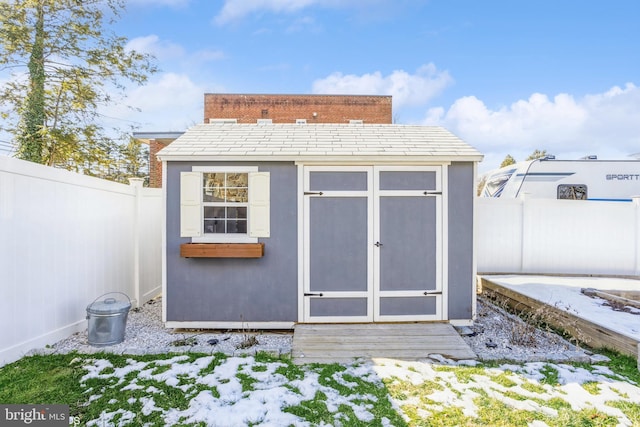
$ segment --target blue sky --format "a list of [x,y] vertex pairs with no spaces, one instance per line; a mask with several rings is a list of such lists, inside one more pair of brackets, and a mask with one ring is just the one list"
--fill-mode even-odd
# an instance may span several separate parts
[[603,158],[624,158],[640,151],[640,2],[636,0],[534,0],[223,0],[127,0],[127,9],[114,31],[129,38],[132,48],[156,54],[161,72],[153,76],[145,87],[130,87],[127,103],[143,110],[135,114],[118,105],[104,114],[138,124],[141,131],[183,130],[202,121],[204,93],[332,93],[393,95],[395,123],[444,126],[486,154],[480,171],[495,168],[508,153],[520,161],[535,149],[544,149],[560,158],[576,158],[594,153]]

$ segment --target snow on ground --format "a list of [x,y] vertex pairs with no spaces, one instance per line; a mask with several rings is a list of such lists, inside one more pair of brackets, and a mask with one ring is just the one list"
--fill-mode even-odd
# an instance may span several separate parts
[[[562,400],[568,403],[574,411],[593,408],[600,412],[618,418],[618,426],[630,426],[637,425],[619,409],[614,406],[617,402],[627,402],[640,405],[640,387],[615,374],[605,366],[595,366],[591,370],[560,363],[536,362],[521,364],[504,364],[494,368],[486,368],[483,374],[473,374],[470,378],[460,379],[453,370],[442,370],[462,364],[450,361],[449,365],[429,362],[412,362],[387,359],[376,359],[377,364],[373,368],[380,377],[390,382],[405,381],[413,384],[430,383],[429,391],[417,398],[408,398],[397,403],[402,407],[407,405],[420,407],[424,412],[424,417],[451,407],[458,407],[467,417],[476,417],[480,409],[475,400],[481,393],[498,400],[515,410],[523,410],[538,413],[540,418],[545,417],[554,418],[559,415],[553,404],[553,400]],[[557,385],[551,385],[543,382],[550,369],[557,372]],[[597,383],[597,392],[590,391],[584,386]],[[535,425],[547,426],[544,422]]]
[[[129,390],[139,382],[162,384],[162,389],[179,389],[190,401],[186,409],[160,407],[153,395],[163,394],[158,387],[153,387],[154,392],[139,398],[143,415],[160,412],[165,425],[204,423],[208,426],[242,426],[249,425],[282,426],[291,425],[302,426],[310,424],[283,409],[316,399],[317,393],[323,393],[328,411],[335,413],[335,424],[339,426],[344,404],[348,406],[362,423],[371,422],[375,416],[370,412],[377,397],[370,395],[355,393],[345,396],[322,380],[318,372],[306,371],[303,377],[291,380],[278,371],[287,364],[279,362],[260,362],[251,357],[230,357],[223,360],[216,360],[215,356],[204,356],[191,361],[187,356],[177,356],[169,359],[142,363],[129,358],[125,367],[114,368],[110,362],[102,359],[89,359],[83,367],[88,372],[80,379],[83,384],[92,379],[104,380],[121,391]],[[131,408],[122,408],[123,402],[101,402],[114,410],[104,410],[98,419],[87,420],[87,426],[126,424],[130,422]],[[332,380],[341,385],[356,387],[347,378],[357,378],[382,387],[379,377],[368,367],[354,365],[332,375]],[[104,393],[102,389],[99,394],[93,394],[88,399],[93,402],[100,399]],[[127,403],[134,407],[139,399],[131,398]],[[88,389],[89,394],[98,390]]]
[[[535,414],[537,425],[545,426],[544,419],[558,419],[557,400],[564,400],[575,412],[590,408],[616,418],[619,426],[633,426],[634,421],[615,405],[622,402],[640,406],[640,386],[614,373],[604,365],[593,366],[588,369],[560,363],[538,362],[519,364],[503,364],[497,367],[481,369],[469,375],[458,376],[457,369],[473,369],[479,364],[475,361],[456,362],[443,358],[411,362],[392,359],[377,359],[370,363],[349,365],[325,378],[317,369],[305,368],[292,379],[285,376],[288,364],[278,361],[261,361],[249,356],[218,359],[214,356],[191,357],[177,356],[169,359],[144,362],[128,359],[124,367],[115,367],[104,359],[92,359],[90,355],[88,359],[78,359],[86,371],[81,382],[86,385],[89,402],[106,407],[97,419],[85,420],[87,426],[118,425],[138,425],[144,422],[140,416],[159,415],[164,425],[195,425],[202,423],[208,426],[299,426],[316,425],[286,409],[310,402],[322,396],[321,401],[333,415],[333,421],[326,425],[348,425],[343,418],[347,406],[362,425],[373,424],[394,425],[386,420],[375,419],[372,410],[379,397],[360,391],[354,378],[382,388],[385,380],[392,388],[394,383],[405,382],[416,385],[429,383],[419,396],[396,394],[390,404],[399,411],[406,406],[418,407],[426,420],[432,414],[456,407],[469,417],[477,417],[482,410],[477,399],[482,394],[517,410],[523,410]],[[162,407],[164,397],[175,392],[183,393],[189,404],[182,408]],[[147,386],[148,393],[134,396],[123,392],[139,382],[158,386]],[[557,384],[545,382],[550,370],[555,371]],[[101,380],[109,386],[89,387],[92,379]],[[352,391],[347,394],[342,386]]]
[[634,291],[640,291],[640,281],[631,279],[591,277],[524,276],[523,276],[499,275],[501,276],[482,276],[488,280],[536,300],[566,311],[574,315],[598,324],[624,335],[640,341],[640,315],[621,311],[616,311],[605,304],[606,300],[599,298],[592,298],[583,294],[581,290],[585,288],[591,288],[604,291],[611,290]]

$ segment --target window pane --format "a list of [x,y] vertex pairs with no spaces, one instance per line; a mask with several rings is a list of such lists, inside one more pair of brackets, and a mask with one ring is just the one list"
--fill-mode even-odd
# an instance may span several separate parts
[[560,199],[583,200],[587,200],[587,185],[559,185],[557,188],[557,198]]
[[203,200],[206,202],[224,202],[224,185],[225,173],[203,173],[203,181],[204,189]]
[[209,220],[205,219],[204,222],[204,232],[207,233],[225,233],[225,221],[223,220]]
[[247,208],[245,207],[228,207],[227,210],[227,218],[232,219],[246,219],[247,217]]
[[227,173],[227,180],[226,187],[241,188],[248,188],[248,173]]
[[226,193],[227,200],[225,201],[232,203],[248,203],[248,191],[245,187],[245,189],[228,189]]
[[204,207],[204,218],[206,219],[221,218],[225,218],[225,208],[216,206],[217,207]]
[[246,233],[247,231],[247,221],[245,220],[228,220],[227,223],[227,233]]

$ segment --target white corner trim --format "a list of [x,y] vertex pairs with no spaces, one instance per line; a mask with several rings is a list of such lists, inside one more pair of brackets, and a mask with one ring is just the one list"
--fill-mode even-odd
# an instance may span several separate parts
[[162,206],[161,222],[162,226],[161,237],[162,252],[161,256],[162,268],[162,276],[161,293],[163,297],[162,300],[162,321],[166,322],[167,304],[167,297],[166,299],[167,291],[167,236],[166,232],[167,226],[167,173],[168,175],[167,166],[167,162],[166,160],[162,162],[162,197],[163,201]]

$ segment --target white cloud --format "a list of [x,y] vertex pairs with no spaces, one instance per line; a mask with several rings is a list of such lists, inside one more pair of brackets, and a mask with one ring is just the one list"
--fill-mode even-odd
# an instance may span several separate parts
[[225,24],[242,18],[252,13],[262,10],[278,13],[289,13],[298,11],[319,2],[319,0],[226,0],[222,9],[216,17],[215,22],[219,24]]
[[313,92],[317,94],[349,94],[372,95],[392,95],[395,109],[405,106],[416,106],[423,105],[440,93],[454,81],[446,71],[438,71],[434,64],[422,65],[414,74],[410,74],[403,70],[396,70],[384,77],[379,71],[371,74],[355,75],[345,75],[339,72],[334,73],[323,79],[316,80],[313,84]]
[[149,36],[140,37],[132,39],[128,42],[126,48],[143,53],[153,54],[158,60],[166,60],[181,57],[185,55],[185,51],[183,47],[177,44],[162,40],[156,35],[147,35]]
[[297,12],[312,6],[317,6],[325,8],[358,8],[364,12],[375,10],[379,10],[381,5],[385,9],[397,7],[397,0],[287,0],[225,0],[224,5],[214,20],[217,24],[222,25],[237,21],[251,14],[263,11],[274,13],[282,13],[289,14]]
[[179,65],[186,67],[193,67],[196,65],[220,60],[225,58],[224,52],[220,50],[206,49],[190,53],[185,50],[182,45],[165,40],[161,40],[157,35],[147,35],[149,36],[140,37],[130,40],[127,44],[126,48],[138,51],[138,52],[151,54],[157,59],[160,64],[160,68],[165,70],[173,68]]
[[509,106],[493,110],[487,107],[481,100],[471,96],[457,99],[448,110],[438,107],[429,109],[423,124],[442,125],[487,154],[487,161],[491,158],[499,159],[498,164],[508,153],[520,161],[535,149],[544,149],[561,158],[574,158],[585,155],[594,154],[609,158],[623,156],[640,151],[640,122],[638,114],[640,110],[640,89],[629,82],[624,88],[615,87],[603,93],[588,95],[577,99],[567,94],[560,94],[550,99],[547,95],[535,93],[526,100],[518,100]]
[[142,131],[182,131],[193,124],[202,122],[203,100],[204,94],[207,89],[195,83],[185,74],[165,73],[154,77],[147,85],[129,90],[125,104],[141,110],[135,113],[125,105],[113,106],[103,113],[110,117],[137,123]]

